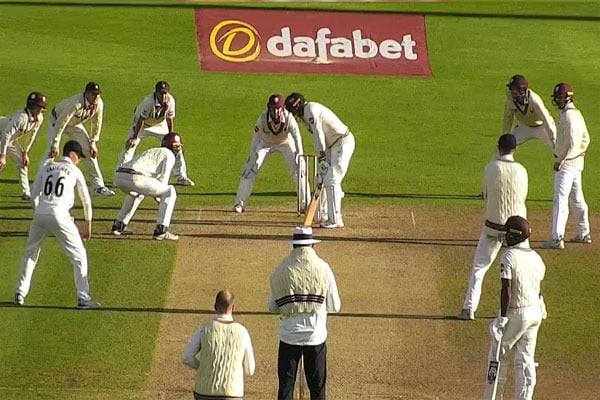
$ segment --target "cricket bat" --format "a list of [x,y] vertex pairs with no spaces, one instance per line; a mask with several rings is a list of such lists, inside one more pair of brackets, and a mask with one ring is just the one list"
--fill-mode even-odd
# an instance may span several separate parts
[[319,200],[323,184],[319,183],[316,187],[312,195],[311,200],[306,212],[304,221],[303,226],[312,226],[315,214],[319,205]]

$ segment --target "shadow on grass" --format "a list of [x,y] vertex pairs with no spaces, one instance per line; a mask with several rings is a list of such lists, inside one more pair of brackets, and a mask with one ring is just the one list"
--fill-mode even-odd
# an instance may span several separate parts
[[[175,308],[147,307],[118,307],[102,306],[101,308],[89,310],[79,310],[74,307],[54,305],[16,305],[11,302],[0,302],[0,308],[9,308],[27,310],[61,310],[83,312],[121,312],[144,313],[177,314],[214,315],[214,310]],[[375,319],[397,319],[420,320],[458,320],[463,321],[459,317],[452,315],[411,314],[367,313],[337,313],[335,314],[329,314],[327,318],[352,318]],[[236,311],[234,315],[247,316],[270,316],[279,318],[279,314],[261,311]],[[493,319],[494,317],[477,317],[480,319]]]

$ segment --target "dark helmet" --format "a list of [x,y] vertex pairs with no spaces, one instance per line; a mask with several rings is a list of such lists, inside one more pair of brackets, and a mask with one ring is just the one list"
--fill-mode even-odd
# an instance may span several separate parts
[[101,92],[99,84],[95,82],[89,82],[86,84],[85,91],[85,92],[89,92],[95,94],[100,94]]
[[46,108],[47,104],[45,95],[40,92],[31,92],[27,97],[26,106],[28,109],[32,109],[33,107],[38,106],[44,109]]
[[526,97],[528,86],[528,82],[524,76],[520,75],[515,75],[511,77],[509,83],[505,86],[509,89],[514,100],[524,105],[527,99]]
[[281,123],[284,119],[284,115],[283,111],[284,107],[284,98],[279,94],[272,94],[269,98],[267,104],[267,110],[270,117],[275,123]]
[[520,216],[512,216],[507,219],[505,224],[506,236],[506,241],[509,246],[513,246],[529,238],[531,234],[531,228],[529,222],[524,218]]
[[560,108],[562,108],[568,103],[573,101],[573,95],[574,93],[572,88],[569,84],[565,83],[559,83],[555,85],[553,90],[552,99],[553,104],[554,104]]
[[302,116],[305,103],[305,99],[303,95],[299,93],[291,93],[286,97],[285,102],[285,108],[291,113],[295,116]]
[[168,83],[165,81],[158,81],[155,85],[155,92],[166,92],[168,93],[170,91],[170,87]]
[[[161,146],[169,149],[175,153],[176,155],[180,150],[180,148],[183,143],[181,137],[178,133],[172,132],[164,136],[161,142]],[[179,146],[174,146],[179,143]]]

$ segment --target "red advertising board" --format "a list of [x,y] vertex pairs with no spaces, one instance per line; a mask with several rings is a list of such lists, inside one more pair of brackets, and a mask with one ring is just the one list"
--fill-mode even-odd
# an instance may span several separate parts
[[424,16],[392,13],[375,13],[249,9],[196,9],[195,16],[201,70],[213,71],[291,73],[362,74],[374,75],[431,75],[428,57]]

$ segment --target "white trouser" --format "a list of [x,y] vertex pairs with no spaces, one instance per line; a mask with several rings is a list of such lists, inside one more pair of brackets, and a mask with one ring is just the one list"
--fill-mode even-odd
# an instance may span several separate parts
[[172,185],[163,184],[156,178],[122,172],[115,172],[114,182],[121,190],[127,194],[117,218],[117,220],[121,221],[127,226],[145,196],[149,196],[160,200],[156,224],[169,227],[177,197],[175,189]]
[[30,189],[28,173],[28,167],[23,164],[23,152],[20,146],[13,142],[10,142],[7,147],[7,156],[12,159],[15,164],[17,170],[20,186],[21,186],[22,194],[26,195],[30,195]]
[[347,172],[351,158],[355,148],[355,140],[352,133],[348,132],[347,136],[341,138],[326,151],[326,156],[330,166],[323,177],[323,183],[325,195],[320,212],[323,217],[326,216],[330,223],[338,223],[342,213],[342,209],[341,202],[343,197],[342,182]]
[[[538,332],[542,319],[542,312],[539,305],[517,309],[510,309],[507,315],[509,320],[503,331],[501,339],[500,360],[498,379],[498,386],[495,399],[490,398],[494,387],[486,382],[483,400],[502,400],[504,386],[507,379],[507,359],[510,352],[514,349],[514,380],[515,400],[532,400],[536,379],[535,352]],[[488,361],[494,360],[499,343],[497,338],[492,332],[488,357]]]
[[52,215],[35,214],[30,229],[25,252],[18,278],[18,284],[15,292],[25,297],[29,292],[32,276],[39,258],[42,244],[46,237],[51,234],[56,237],[73,267],[74,275],[74,280],[78,299],[85,300],[89,300],[88,266],[86,250],[84,246],[77,227],[69,214],[60,216]]
[[[298,173],[297,152],[295,144],[292,140],[279,144],[271,145],[264,142],[263,140],[254,138],[252,142],[251,151],[243,170],[241,176],[236,195],[235,204],[239,204],[245,208],[252,191],[253,185],[258,173],[266,159],[273,153],[280,153],[284,158],[287,164],[295,185],[295,191],[298,186]],[[306,198],[303,185],[301,185],[301,198]]]
[[497,236],[490,236],[483,230],[480,235],[472,264],[472,268],[470,278],[463,305],[463,309],[468,309],[474,312],[477,310],[480,300],[482,289],[483,280],[485,275],[496,258],[502,245],[502,236],[499,232]]
[[[136,145],[128,149],[124,147],[120,154],[117,168],[122,166],[125,163],[133,159],[136,150],[142,139],[146,137],[153,137],[158,139],[160,145],[164,136],[169,133],[168,126],[165,120],[161,123],[154,126],[144,128],[138,137],[138,141]],[[182,149],[176,155],[176,161],[173,167],[172,174],[174,176],[178,179],[182,179],[187,178],[187,168]],[[128,139],[133,136],[133,130],[129,131]]]
[[569,206],[571,206],[576,218],[577,233],[582,237],[590,233],[588,214],[588,207],[584,198],[581,175],[582,171],[580,167],[569,165],[563,165],[559,171],[555,172],[554,183],[553,213],[552,232],[552,239],[564,238],[567,220],[569,213]]
[[519,124],[515,126],[511,132],[515,137],[518,145],[520,145],[527,141],[531,139],[538,139],[542,141],[553,153],[554,147],[546,131],[544,125],[537,127],[530,127],[526,125]]
[[[90,154],[90,141],[89,136],[85,128],[81,123],[75,126],[67,126],[62,133],[69,135],[71,139],[77,141],[82,146],[83,154],[86,156],[81,161],[87,171],[91,185],[94,190],[106,186],[99,165],[97,157],[93,159]],[[48,129],[48,147],[46,152],[42,158],[42,163],[44,163],[52,145],[52,142],[56,135],[57,128],[53,122],[51,122]],[[62,153],[62,148],[59,143],[58,152],[60,157]]]

